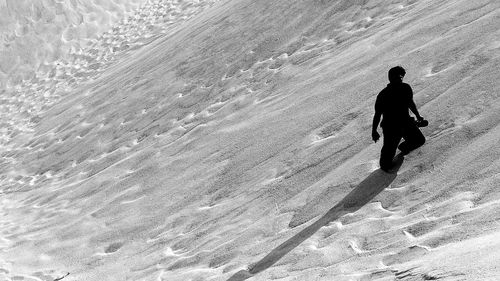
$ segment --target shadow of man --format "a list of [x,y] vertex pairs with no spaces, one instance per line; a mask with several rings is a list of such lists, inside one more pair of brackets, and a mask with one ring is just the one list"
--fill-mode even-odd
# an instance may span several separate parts
[[404,158],[403,154],[398,154],[394,160],[394,165],[391,169],[390,173],[385,172],[380,169],[374,171],[366,178],[344,198],[319,219],[280,245],[259,261],[251,266],[246,270],[242,270],[236,273],[226,281],[240,281],[248,279],[256,274],[265,270],[270,267],[278,261],[285,255],[291,251],[315,233],[322,227],[339,218],[346,214],[355,212],[371,201],[376,196],[392,183],[396,177],[397,173],[403,162]]

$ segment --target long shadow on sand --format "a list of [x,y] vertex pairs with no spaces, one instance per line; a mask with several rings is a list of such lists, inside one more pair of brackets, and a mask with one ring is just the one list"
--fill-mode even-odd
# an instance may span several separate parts
[[270,267],[292,250],[315,233],[322,227],[346,214],[355,212],[372,200],[377,195],[393,182],[397,175],[397,172],[403,163],[404,157],[399,153],[395,159],[395,165],[391,173],[387,173],[379,169],[374,171],[344,198],[323,216],[315,222],[298,233],[280,245],[259,261],[251,266],[248,270],[242,270],[236,273],[226,281],[240,281],[245,280]]

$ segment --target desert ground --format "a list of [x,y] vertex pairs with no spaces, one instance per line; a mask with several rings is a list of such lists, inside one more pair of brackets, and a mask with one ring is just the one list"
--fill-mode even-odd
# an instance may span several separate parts
[[[71,1],[22,1],[0,0],[4,21],[0,21],[0,100],[0,280],[52,281],[131,280],[136,281],[323,280],[500,280],[500,5],[500,1],[426,0],[381,1],[269,0]],[[371,141],[375,97],[388,84],[387,71],[398,64],[406,68],[405,82],[412,86],[417,107],[430,124],[421,130],[426,137],[425,145],[400,159],[394,175],[379,170],[380,142]]]

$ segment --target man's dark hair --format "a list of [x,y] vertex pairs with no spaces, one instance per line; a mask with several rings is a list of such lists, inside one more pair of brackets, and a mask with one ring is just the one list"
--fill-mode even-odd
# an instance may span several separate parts
[[395,66],[389,70],[388,75],[389,81],[396,81],[399,79],[399,75],[403,75],[403,77],[406,73],[405,69],[403,67],[399,66]]

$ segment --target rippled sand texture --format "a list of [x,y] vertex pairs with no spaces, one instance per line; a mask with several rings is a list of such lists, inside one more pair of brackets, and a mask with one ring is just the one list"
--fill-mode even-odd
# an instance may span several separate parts
[[[0,145],[5,145],[14,137],[20,134],[31,132],[33,125],[38,122],[40,114],[78,86],[84,90],[83,84],[98,77],[109,67],[131,52],[136,51],[170,32],[175,32],[176,27],[213,5],[218,0],[209,0],[201,2],[197,0],[178,0],[164,1],[157,0],[144,3],[137,11],[128,13],[122,20],[109,31],[81,34],[68,41],[64,37],[68,23],[63,20],[46,23],[52,28],[42,29],[41,34],[29,32],[22,36],[10,36],[7,31],[2,35],[13,42],[4,43],[5,50],[0,52],[0,61],[5,61],[5,65],[12,68],[6,77],[9,82],[17,81],[17,84],[8,83],[0,89],[0,116],[3,122],[0,128]],[[83,13],[78,5],[91,6],[106,15],[106,20],[115,19],[107,24],[101,23],[99,28],[105,28],[117,20],[107,14],[117,9],[117,5],[109,1],[79,2],[52,4],[62,8],[52,11],[48,5],[43,11],[38,11],[43,14],[62,13],[67,17],[59,16],[55,18],[68,20],[72,13]],[[90,17],[88,22],[81,14],[82,26],[96,25],[94,12],[88,12],[85,17]],[[21,2],[12,3],[8,2],[13,14],[22,12],[19,7],[30,8],[39,4],[19,6]],[[52,36],[57,38],[47,43],[34,43],[30,41],[43,40],[42,36]],[[34,23],[31,21],[22,28],[30,29]],[[104,5],[108,10],[94,7],[93,5]],[[10,60],[23,61],[24,64],[17,65]],[[57,51],[55,56],[44,54]],[[38,57],[32,52],[44,53]],[[45,25],[37,21],[35,26]],[[136,2],[127,2],[127,7]],[[71,12],[72,7],[79,10]],[[32,14],[36,10],[29,10]]]
[[[68,90],[54,103],[19,87],[20,94],[33,94],[23,102],[41,98],[35,104],[43,107],[28,124],[29,130],[7,137],[0,155],[0,278],[7,280],[195,280],[485,280],[500,280],[500,194],[499,190],[500,80],[500,4],[495,1],[298,1],[236,0],[219,2],[164,32],[150,31],[154,39],[120,56],[90,79],[67,85],[77,74],[59,78]],[[377,164],[381,145],[370,140],[371,121],[375,97],[387,82],[386,71],[396,63],[407,67],[406,81],[414,87],[416,104],[431,124],[422,130],[428,139],[426,145],[407,156],[394,179],[384,177]],[[95,46],[102,46],[107,39],[100,39]],[[116,46],[125,37],[116,36]],[[89,63],[100,63],[96,55]],[[149,17],[139,13],[136,20]]]
[[37,68],[42,65],[64,57],[72,50],[77,50],[101,33],[107,30],[127,14],[138,8],[144,0],[82,1],[60,0],[56,1],[30,0],[2,0],[0,4],[0,37],[1,41],[0,50],[0,86],[4,86],[8,81],[16,83],[23,78],[34,74]]

